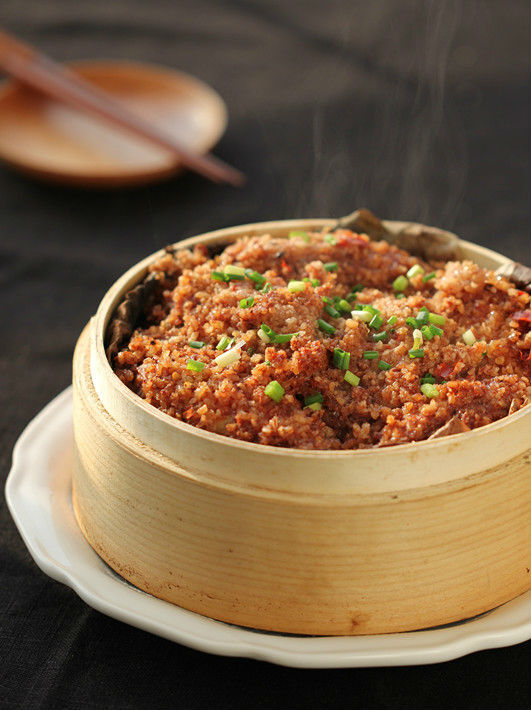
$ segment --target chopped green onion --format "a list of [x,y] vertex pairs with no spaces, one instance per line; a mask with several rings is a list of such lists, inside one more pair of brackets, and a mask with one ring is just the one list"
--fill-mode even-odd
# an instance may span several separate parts
[[265,387],[264,392],[265,394],[276,402],[280,402],[285,392],[284,388],[280,384],[277,380],[273,380]]
[[266,279],[263,275],[256,271],[252,269],[245,269],[245,275],[251,280],[258,286],[262,286],[266,283]]
[[268,337],[270,342],[281,343],[289,342],[292,338],[299,333],[292,333],[278,334],[266,324],[262,324],[258,332],[259,336],[265,342],[264,338],[260,334],[260,332],[264,333],[266,337]]
[[423,276],[423,282],[425,283],[432,279],[436,277],[436,272],[434,271],[435,272],[431,272]]
[[430,398],[439,397],[439,392],[437,386],[431,383],[425,383],[420,386],[421,391],[426,397]]
[[395,294],[395,296],[396,299],[400,299],[405,298],[405,294],[403,293],[399,293]]
[[334,245],[336,244],[336,240],[334,236],[330,234],[328,234],[324,236],[324,240],[329,243],[329,244]]
[[416,317],[416,321],[418,326],[427,325],[429,322],[429,311],[421,309],[417,315]]
[[290,341],[293,337],[298,335],[298,331],[293,333],[275,333],[272,339],[273,342],[278,343],[285,343]]
[[270,366],[272,366],[272,363],[268,360],[267,359],[264,361],[265,365]]
[[383,319],[379,314],[375,314],[369,323],[369,327],[374,329],[377,330],[383,325]]
[[359,304],[362,310],[366,311],[374,315],[380,314],[379,310],[373,306],[369,304]]
[[372,351],[368,350],[370,351],[364,351],[362,356],[363,358],[368,360],[377,359],[379,355],[377,351]]
[[336,368],[344,370],[347,370],[349,365],[350,359],[350,353],[343,350],[339,348],[335,348],[333,355],[333,363]]
[[320,393],[315,393],[304,398],[304,406],[308,406],[315,403],[321,403],[325,400],[324,399],[323,395]]
[[189,359],[186,364],[186,368],[194,372],[201,372],[205,366],[206,363],[199,361],[191,359]]
[[214,363],[220,367],[224,368],[236,363],[240,358],[240,348],[237,346],[223,352],[218,356],[214,359]]
[[266,282],[262,288],[259,290],[264,293],[269,293],[272,289],[272,287],[270,283],[266,281]]
[[397,316],[392,316],[388,319],[387,324],[391,326],[392,326],[396,324],[397,320]]
[[407,317],[405,323],[409,326],[415,328],[417,327],[417,323],[416,319],[412,317]]
[[330,335],[334,335],[336,328],[325,321],[319,318],[320,319],[317,319],[318,328],[322,331]]
[[382,331],[383,332],[373,334],[373,339],[375,342],[379,342],[383,341],[387,338],[388,334],[386,330]]
[[419,275],[420,275],[424,274],[424,270],[419,264],[415,264],[408,270],[406,275],[408,279],[411,279]]
[[189,341],[189,346],[196,349],[200,349],[204,347],[205,345],[205,343],[201,341],[196,341],[192,340],[194,341]]
[[344,380],[352,386],[358,386],[360,381],[360,377],[356,375],[350,371],[347,370],[344,376]]
[[319,280],[315,278],[304,277],[301,281],[310,283],[313,287],[317,287],[321,285]]
[[430,312],[429,315],[429,322],[437,326],[441,326],[445,324],[446,323],[446,319],[444,316],[436,314]]
[[339,299],[336,304],[336,306],[340,312],[345,313],[350,313],[351,311],[351,307],[349,303],[346,299]]
[[399,292],[403,292],[408,286],[409,282],[405,275],[399,275],[393,282],[392,286],[393,286],[394,291]]
[[324,307],[325,312],[334,318],[339,318],[341,314],[332,306],[328,304],[325,304]]
[[422,333],[419,329],[415,329],[413,332],[413,337],[414,341],[413,346],[413,350],[419,350],[423,343],[423,337]]
[[216,345],[216,350],[220,350],[223,351],[228,347],[230,343],[230,339],[229,337],[224,335],[220,340],[217,346]]
[[271,342],[271,340],[268,334],[267,335],[261,327],[257,332],[258,337],[265,343],[267,344],[267,343]]
[[212,279],[224,282],[228,282],[230,280],[228,276],[222,271],[217,270],[213,270],[211,273],[211,277]]
[[357,298],[357,293],[353,292],[351,292],[345,296],[345,301],[346,299],[349,303],[353,303]]
[[290,280],[288,284],[288,290],[292,293],[296,293],[301,292],[305,290],[305,285],[303,281],[294,280]]
[[414,348],[409,350],[409,357],[413,359],[414,358],[420,358],[424,357],[425,354],[424,349],[418,348],[420,349],[414,349]]
[[378,368],[381,370],[386,371],[392,368],[392,365],[386,362],[387,361],[380,360],[378,364]]
[[322,409],[322,404],[319,402],[315,402],[315,403],[308,405],[304,408],[308,408],[315,411],[318,411]]
[[232,279],[243,280],[245,276],[245,269],[243,268],[230,264],[225,267],[225,275]]
[[336,262],[328,262],[322,265],[326,272],[336,271],[338,268],[338,263]]
[[423,376],[422,376],[420,380],[421,384],[434,384],[436,383],[436,379],[431,373],[427,373]]
[[357,319],[367,323],[372,320],[373,316],[372,314],[367,311],[361,310],[353,310],[351,313],[353,318],[357,318]]
[[465,343],[465,344],[470,346],[474,344],[476,342],[476,338],[474,334],[471,329],[469,329],[463,333],[462,338]]
[[364,289],[364,285],[360,283],[358,283],[353,287],[351,288],[351,292],[354,293],[362,291]]
[[306,231],[300,230],[294,230],[289,232],[289,238],[294,238],[299,237],[303,239],[307,242],[310,242],[310,236]]
[[434,336],[442,336],[444,333],[444,331],[436,326],[432,324],[430,324],[429,327],[430,331],[432,332]]
[[435,335],[435,334],[432,330],[431,326],[424,325],[423,327],[422,325],[421,331],[423,338],[427,340],[431,340]]
[[252,307],[254,304],[254,298],[255,297],[251,296],[247,298],[245,298],[240,300],[239,304],[240,308],[245,309]]

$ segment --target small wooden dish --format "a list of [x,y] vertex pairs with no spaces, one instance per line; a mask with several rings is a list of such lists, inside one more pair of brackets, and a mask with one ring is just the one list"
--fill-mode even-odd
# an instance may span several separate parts
[[[98,119],[57,102],[14,81],[6,81],[0,91],[0,158],[16,169],[34,177],[58,183],[83,187],[124,187],[157,181],[175,174],[181,169],[177,160],[165,150]],[[227,114],[225,103],[214,90],[196,78],[168,68],[128,62],[88,61],[69,65],[78,73],[140,116],[179,138],[186,147],[201,154],[208,152],[217,142],[226,128]]]
[[[146,275],[147,267],[161,252],[135,265],[112,286],[79,341],[74,358],[74,403],[75,467],[73,486],[74,511],[82,532],[99,555],[123,577],[145,591],[203,615],[244,626],[300,634],[343,635],[385,633],[425,628],[462,620],[494,608],[531,588],[531,404],[498,422],[466,433],[378,450],[340,451],[301,451],[251,444],[203,431],[169,417],[132,393],[114,374],[105,355],[104,336],[108,322],[125,294]],[[226,243],[246,234],[266,233],[281,236],[292,230],[331,225],[333,220],[299,220],[257,224],[222,230],[181,242],[180,247]],[[504,256],[458,239],[457,255],[492,269],[509,262]]]

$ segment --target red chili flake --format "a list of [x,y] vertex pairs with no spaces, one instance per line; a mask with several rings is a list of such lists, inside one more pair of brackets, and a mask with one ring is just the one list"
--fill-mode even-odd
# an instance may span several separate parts
[[342,247],[350,245],[363,246],[367,246],[368,242],[360,235],[355,234],[350,231],[346,231],[336,236],[336,245]]
[[526,358],[525,351],[521,350],[523,351],[520,351],[520,355],[521,359],[527,362],[531,363],[531,349],[529,352]]
[[523,311],[518,311],[514,313],[511,317],[515,320],[522,323],[528,323],[531,327],[531,310],[525,310]]
[[447,363],[443,363],[435,368],[435,373],[437,377],[444,379],[448,379],[453,372],[455,366],[451,364]]
[[288,272],[291,272],[292,270],[289,264],[283,259],[282,258],[281,265],[282,269]]

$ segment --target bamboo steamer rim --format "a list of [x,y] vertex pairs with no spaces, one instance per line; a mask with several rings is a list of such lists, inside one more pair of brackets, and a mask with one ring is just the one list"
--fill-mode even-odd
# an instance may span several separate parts
[[[104,296],[90,325],[90,370],[93,386],[103,406],[112,418],[129,433],[190,472],[214,471],[220,481],[242,484],[250,488],[289,492],[334,494],[381,494],[416,488],[424,489],[461,478],[464,486],[473,474],[490,469],[531,448],[531,403],[512,414],[488,425],[466,432],[435,439],[374,449],[331,450],[290,449],[242,441],[204,430],[173,418],[136,395],[116,376],[107,359],[104,346],[104,337],[109,320],[126,292],[144,278],[151,263],[165,254],[164,250],[159,250],[132,267],[116,281]],[[331,227],[337,220],[321,218],[264,222],[221,229],[184,240],[175,244],[178,249],[229,242],[246,235],[272,234],[285,237],[290,230]],[[487,268],[494,268],[512,261],[492,250],[458,239],[459,258],[471,258]],[[396,226],[410,224],[389,221],[383,223]]]

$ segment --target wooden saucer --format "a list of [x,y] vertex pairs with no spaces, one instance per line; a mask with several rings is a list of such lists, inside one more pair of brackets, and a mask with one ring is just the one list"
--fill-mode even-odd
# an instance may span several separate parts
[[[118,187],[141,184],[163,179],[178,172],[182,168],[172,155],[160,148],[104,121],[61,104],[14,81],[6,81],[0,90],[0,158],[14,168],[34,177],[53,182],[84,187]],[[208,152],[217,142],[227,126],[227,111],[224,102],[214,90],[196,78],[171,69],[129,62],[99,61],[74,62],[71,67],[82,76],[107,92],[137,114],[176,136],[190,149],[202,154]]]

